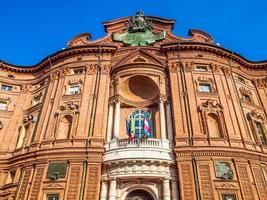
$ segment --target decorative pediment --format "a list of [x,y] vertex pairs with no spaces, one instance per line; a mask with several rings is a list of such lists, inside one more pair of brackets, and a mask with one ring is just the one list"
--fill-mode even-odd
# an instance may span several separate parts
[[80,79],[72,79],[68,81],[68,84],[71,85],[82,85],[83,83],[84,82]]
[[72,102],[64,102],[66,103],[62,103],[64,104],[60,106],[56,114],[78,114],[79,112],[79,105],[76,104]]
[[30,114],[26,116],[23,118],[23,122],[24,126],[26,124],[32,123],[36,123],[37,121],[37,116],[32,114]]
[[260,122],[264,123],[264,119],[263,115],[255,110],[254,110],[249,113],[248,114],[248,118],[252,120],[260,121]]
[[58,183],[52,182],[54,183],[49,183],[46,185],[45,183],[44,188],[47,189],[60,189],[64,188],[64,186]]
[[199,108],[200,111],[212,112],[215,113],[222,112],[223,108],[223,106],[216,101],[218,100],[212,100],[210,99],[200,105]]
[[146,64],[158,66],[162,67],[167,65],[166,64],[158,58],[146,51],[141,49],[137,49],[137,50],[132,51],[127,54],[121,58],[119,59],[121,60],[114,61],[114,63],[112,67],[112,69],[127,65],[142,64]]

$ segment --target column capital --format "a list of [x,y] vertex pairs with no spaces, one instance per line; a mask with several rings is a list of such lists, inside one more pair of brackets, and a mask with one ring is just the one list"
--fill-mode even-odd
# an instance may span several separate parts
[[122,99],[120,95],[116,95],[109,98],[109,104],[112,103],[122,103]]
[[168,101],[168,96],[163,94],[160,94],[159,101],[161,103],[169,102]]

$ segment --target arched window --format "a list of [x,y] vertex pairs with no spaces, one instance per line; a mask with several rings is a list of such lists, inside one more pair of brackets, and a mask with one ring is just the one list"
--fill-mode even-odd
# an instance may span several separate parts
[[67,115],[63,117],[62,118],[60,121],[58,129],[57,138],[58,139],[65,139],[70,137],[71,130],[72,124],[72,116],[68,115]]
[[132,138],[152,138],[153,136],[153,131],[152,126],[151,115],[150,113],[140,109],[133,112],[128,116],[127,121],[127,132],[129,136],[130,140]]
[[221,137],[220,130],[219,120],[217,115],[213,113],[209,113],[207,116],[207,121],[209,136],[212,137]]

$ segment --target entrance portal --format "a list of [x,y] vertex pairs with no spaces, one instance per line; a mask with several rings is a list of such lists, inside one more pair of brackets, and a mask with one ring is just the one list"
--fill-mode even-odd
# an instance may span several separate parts
[[135,190],[129,193],[126,198],[125,200],[154,200],[153,196],[148,192],[144,190],[138,189],[139,190]]

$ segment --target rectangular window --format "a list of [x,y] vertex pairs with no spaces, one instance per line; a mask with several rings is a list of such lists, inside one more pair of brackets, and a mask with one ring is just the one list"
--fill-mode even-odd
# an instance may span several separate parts
[[236,195],[232,194],[222,194],[222,200],[237,200]]
[[7,108],[7,102],[3,101],[0,101],[0,110],[6,110]]
[[59,200],[60,195],[58,194],[47,194],[46,197],[47,195],[47,200]]
[[33,106],[38,104],[39,102],[40,104],[41,95],[37,95],[39,96],[35,96],[33,99],[32,104]]
[[71,94],[79,94],[80,92],[80,86],[76,85],[72,86],[70,86],[69,89],[68,93]]
[[240,82],[245,83],[245,82],[244,78],[243,78],[239,76],[237,76],[237,80]]
[[13,87],[9,85],[1,85],[1,90],[10,91],[11,91]]
[[210,84],[206,84],[200,83],[199,86],[199,92],[206,92],[207,93],[212,92],[212,89]]
[[72,70],[74,71],[74,74],[80,74],[84,73],[84,69],[83,68],[80,68]]
[[257,121],[255,121],[255,124],[257,133],[259,136],[261,143],[261,144],[266,145],[267,145],[267,143],[263,127],[261,123]]
[[201,66],[196,66],[196,71],[204,72],[208,71],[208,67],[207,66],[203,66],[199,65]]
[[243,93],[242,96],[243,100],[244,100],[248,102],[252,102],[252,100],[250,96],[250,95]]

